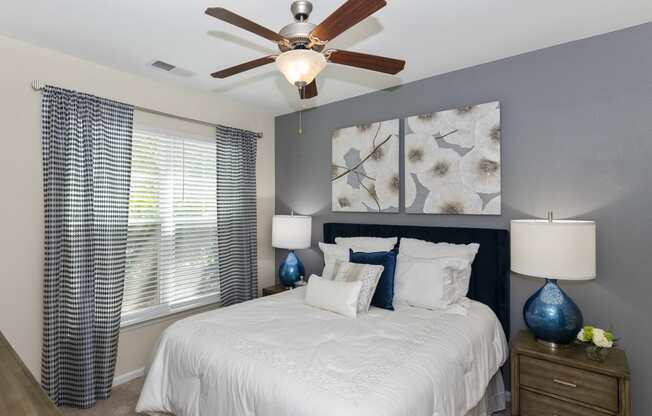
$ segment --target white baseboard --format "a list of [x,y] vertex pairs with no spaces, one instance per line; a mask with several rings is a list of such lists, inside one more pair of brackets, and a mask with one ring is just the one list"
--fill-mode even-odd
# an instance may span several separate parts
[[139,377],[144,376],[145,372],[145,368],[143,367],[114,377],[113,384],[114,387],[119,385],[124,384]]

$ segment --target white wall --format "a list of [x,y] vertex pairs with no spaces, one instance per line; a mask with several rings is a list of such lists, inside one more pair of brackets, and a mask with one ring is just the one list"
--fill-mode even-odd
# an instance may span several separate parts
[[[90,93],[135,105],[181,116],[261,132],[265,135],[259,142],[257,163],[259,248],[259,288],[273,284],[275,277],[274,251],[271,247],[271,220],[274,210],[275,189],[274,172],[274,120],[273,115],[221,100],[216,94],[179,88],[105,67],[60,53],[7,38],[0,38],[0,162],[0,329],[36,377],[40,379],[40,362],[42,323],[42,301],[44,246],[43,194],[42,189],[42,159],[40,129],[40,109],[41,95],[29,86],[34,78],[58,86]],[[157,338],[165,327],[179,316],[147,325],[122,331],[116,375],[120,375],[143,367]]]

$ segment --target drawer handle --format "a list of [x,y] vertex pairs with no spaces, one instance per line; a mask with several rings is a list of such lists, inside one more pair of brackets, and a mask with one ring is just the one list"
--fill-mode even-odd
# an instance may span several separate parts
[[577,384],[561,380],[557,379],[553,379],[553,382],[567,387],[576,388],[577,386]]

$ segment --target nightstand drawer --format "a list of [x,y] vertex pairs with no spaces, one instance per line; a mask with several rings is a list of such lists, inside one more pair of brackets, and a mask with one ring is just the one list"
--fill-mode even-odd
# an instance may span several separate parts
[[520,416],[606,416],[604,413],[596,411],[549,397],[521,389],[520,391],[521,409]]
[[520,380],[521,385],[565,397],[588,404],[600,407],[618,413],[618,380],[613,377],[576,368],[537,359],[522,355],[519,362]]

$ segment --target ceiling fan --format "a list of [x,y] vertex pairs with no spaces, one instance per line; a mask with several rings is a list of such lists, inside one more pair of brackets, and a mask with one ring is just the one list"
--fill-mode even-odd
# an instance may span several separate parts
[[313,8],[311,1],[301,1],[292,2],[291,9],[295,22],[284,27],[277,33],[245,18],[223,8],[208,8],[204,13],[263,37],[276,43],[281,53],[277,55],[271,55],[215,72],[211,75],[216,78],[225,78],[274,62],[289,82],[299,88],[300,99],[308,99],[317,96],[316,76],[322,71],[328,62],[376,71],[394,75],[403,70],[406,61],[367,54],[336,49],[325,49],[328,42],[385,6],[386,0],[349,0],[318,25],[307,22]]

